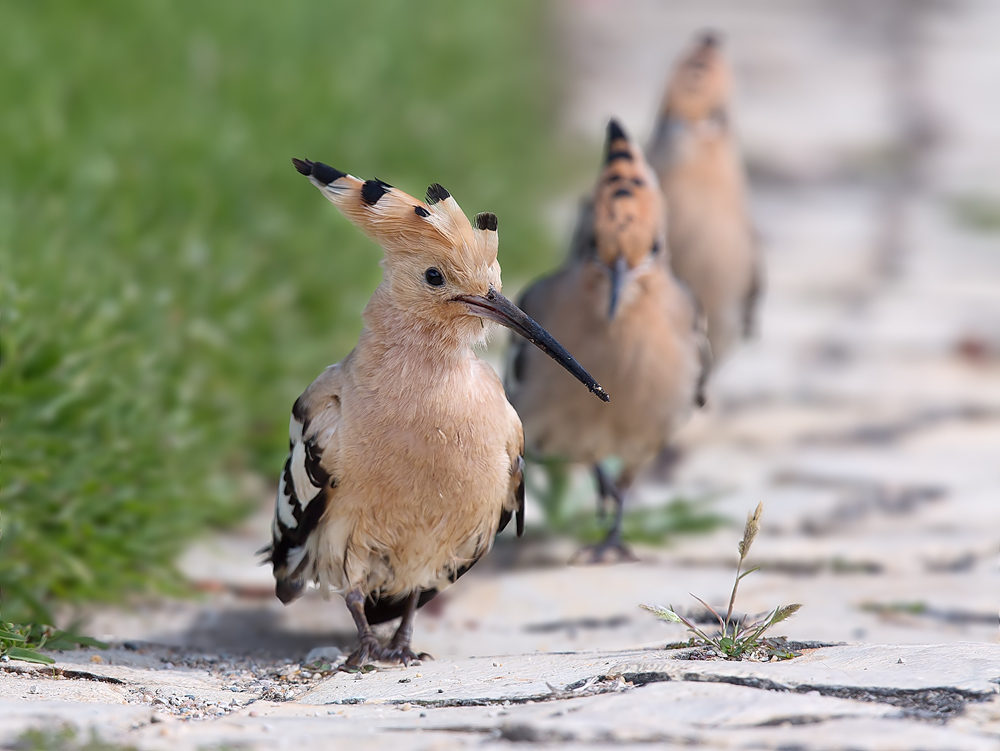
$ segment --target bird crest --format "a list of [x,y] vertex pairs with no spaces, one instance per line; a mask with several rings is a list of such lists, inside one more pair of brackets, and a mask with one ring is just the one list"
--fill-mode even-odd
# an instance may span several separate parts
[[498,246],[497,217],[490,213],[477,214],[472,225],[449,191],[436,183],[429,186],[424,202],[376,178],[365,181],[322,163],[309,160],[292,159],[294,164],[345,217],[383,248],[388,256],[419,252],[439,252],[449,257],[458,256],[473,264],[489,267],[496,261]]
[[709,121],[723,128],[726,124],[726,109],[731,89],[731,73],[721,49],[721,40],[715,32],[705,32],[695,43],[688,53],[678,61],[667,89],[661,107],[661,117],[693,123]]
[[652,253],[656,253],[663,249],[663,234],[665,230],[665,215],[657,179],[640,150],[629,138],[619,123],[613,119],[608,123],[604,165],[594,193],[593,214],[594,247],[597,258],[608,266],[613,266],[618,258],[622,258],[633,269]]

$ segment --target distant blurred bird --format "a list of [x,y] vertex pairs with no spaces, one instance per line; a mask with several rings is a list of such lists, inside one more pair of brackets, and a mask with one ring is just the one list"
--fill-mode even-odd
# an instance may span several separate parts
[[740,339],[751,335],[755,327],[755,312],[762,285],[762,267],[747,206],[745,173],[729,116],[731,76],[717,37],[710,33],[702,36],[691,51],[679,61],[666,91],[648,150],[648,159],[658,174],[667,205],[669,258],[675,275],[692,289],[707,316],[712,353],[717,363]]
[[[671,274],[667,265],[663,200],[654,172],[614,119],[608,125],[603,169],[592,196],[583,206],[567,263],[560,271],[531,285],[518,304],[577,353],[579,358],[615,395],[607,407],[582,398],[558,369],[519,342],[513,346],[506,378],[507,392],[523,421],[529,458],[585,463],[593,467],[601,502],[611,498],[617,506],[613,526],[602,543],[579,552],[578,559],[598,562],[608,557],[635,558],[621,539],[623,496],[640,469],[666,445],[700,398],[700,386],[709,363],[704,333],[700,331],[693,300]],[[599,464],[611,457],[619,457],[624,465],[615,482]]]
[[[409,647],[415,610],[464,573],[491,548],[495,534],[516,514],[518,536],[523,531],[523,436],[520,422],[495,372],[472,352],[472,346],[485,340],[495,321],[526,337],[606,401],[605,392],[550,335],[500,294],[497,217],[489,212],[476,215],[474,228],[449,193],[435,183],[423,203],[377,179],[364,181],[318,162],[293,160],[296,167],[350,220],[384,248],[383,279],[364,311],[365,325],[355,349],[342,361],[327,368],[294,404],[290,425],[290,453],[280,479],[270,546],[261,551],[273,565],[277,597],[286,604],[300,595],[308,581],[343,594],[358,629],[360,643],[343,667],[355,669],[373,659],[407,664],[419,656]],[[403,616],[389,646],[381,645],[369,626]]]

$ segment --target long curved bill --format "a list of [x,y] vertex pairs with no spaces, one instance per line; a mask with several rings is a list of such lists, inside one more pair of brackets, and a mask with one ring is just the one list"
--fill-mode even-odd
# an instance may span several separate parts
[[604,402],[609,402],[609,395],[563,346],[558,343],[552,336],[521,310],[491,286],[486,296],[470,295],[460,295],[453,300],[466,304],[471,314],[494,321],[512,330],[532,343],[561,365]]

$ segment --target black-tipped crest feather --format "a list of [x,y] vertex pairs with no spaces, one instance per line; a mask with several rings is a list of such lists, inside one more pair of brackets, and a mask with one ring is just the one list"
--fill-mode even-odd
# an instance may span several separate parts
[[703,48],[708,48],[721,46],[722,42],[721,34],[717,30],[711,29],[706,29],[701,34],[700,42]]
[[475,223],[477,228],[482,231],[486,230],[491,231],[497,231],[498,225],[498,220],[496,215],[491,212],[483,212],[475,215]]
[[632,160],[632,155],[628,149],[617,148],[613,148],[616,142],[623,141],[628,142],[628,137],[620,125],[615,119],[611,119],[608,124],[607,129],[607,136],[605,150],[605,163],[609,163],[618,159]]
[[426,195],[428,205],[433,205],[441,201],[443,201],[451,197],[451,194],[443,187],[439,184],[435,183],[428,187]]
[[392,186],[376,178],[364,183],[361,190],[361,197],[364,202],[370,206],[375,205],[388,191]]
[[607,129],[607,139],[609,144],[615,140],[628,140],[627,136],[620,124],[615,119],[611,119],[608,124]]
[[292,158],[293,163],[299,173],[314,178],[325,185],[327,185],[347,175],[345,173],[321,162],[314,162],[307,159],[303,160]]

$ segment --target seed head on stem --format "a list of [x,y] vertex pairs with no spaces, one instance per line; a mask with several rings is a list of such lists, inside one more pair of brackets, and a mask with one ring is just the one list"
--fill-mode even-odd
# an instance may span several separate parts
[[[762,515],[763,505],[761,501],[753,512],[748,514],[744,530],[743,537],[738,546],[740,557],[737,569],[736,576],[723,629],[724,633],[728,629],[734,606],[739,582],[742,577],[741,570],[743,562],[760,528],[760,519]],[[735,623],[733,627],[735,635],[736,628]]]

